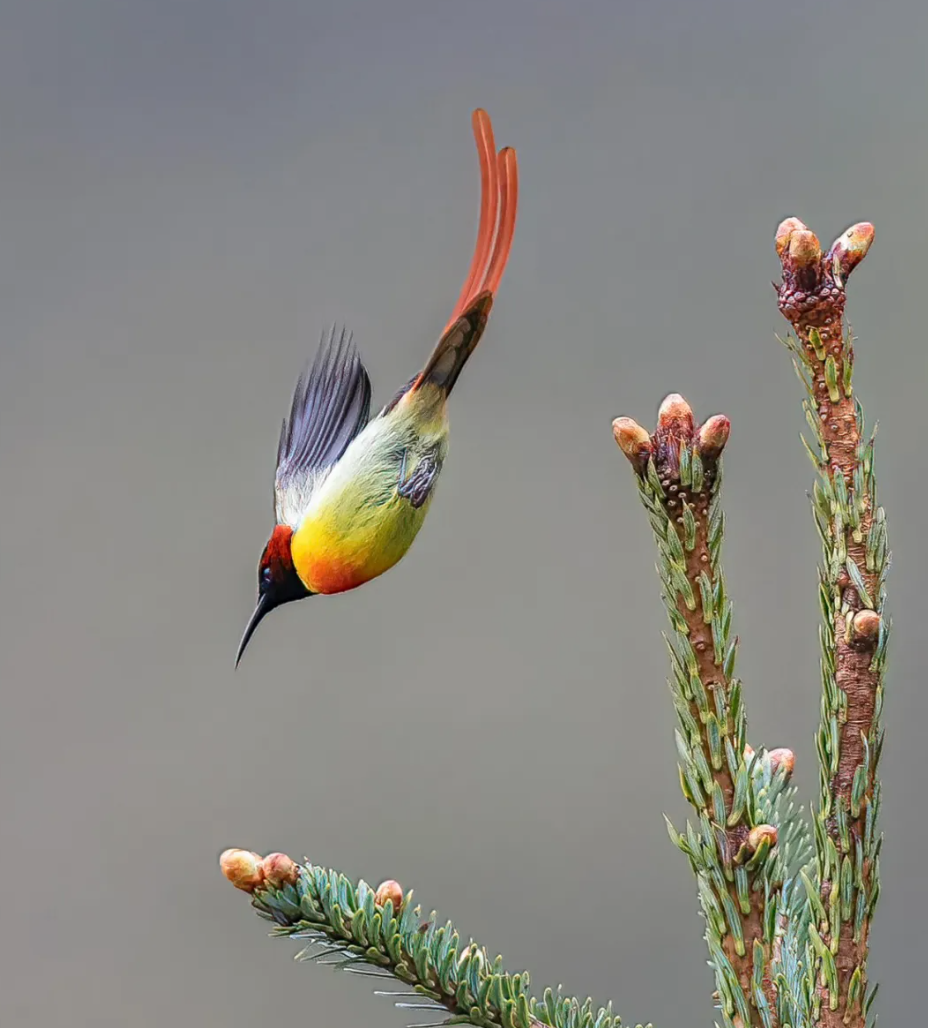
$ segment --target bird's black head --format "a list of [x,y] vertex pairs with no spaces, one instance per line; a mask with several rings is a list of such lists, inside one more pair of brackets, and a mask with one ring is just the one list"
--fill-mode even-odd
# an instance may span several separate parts
[[292,530],[288,526],[278,525],[274,530],[263,552],[258,568],[258,600],[241,640],[236,659],[237,667],[252,635],[260,622],[270,611],[284,603],[301,599],[312,595],[299,578],[294,566],[291,551]]

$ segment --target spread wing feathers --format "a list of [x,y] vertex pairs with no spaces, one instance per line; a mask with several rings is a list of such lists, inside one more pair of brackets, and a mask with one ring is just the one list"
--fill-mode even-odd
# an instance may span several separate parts
[[338,461],[350,443],[366,424],[370,413],[371,383],[354,344],[352,335],[343,328],[339,331],[333,326],[327,337],[324,333],[311,368],[299,376],[294,392],[289,417],[283,421],[278,449],[275,489],[275,505],[278,522],[296,527],[316,485],[328,469]]

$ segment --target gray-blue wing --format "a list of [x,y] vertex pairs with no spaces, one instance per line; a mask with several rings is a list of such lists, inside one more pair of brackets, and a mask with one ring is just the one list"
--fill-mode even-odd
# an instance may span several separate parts
[[369,377],[358,354],[351,335],[343,328],[338,332],[334,326],[326,338],[324,334],[310,369],[299,376],[294,392],[289,417],[284,420],[279,441],[275,487],[277,518],[280,523],[291,523],[299,517],[321,472],[335,464],[355,437],[369,421],[371,390]]

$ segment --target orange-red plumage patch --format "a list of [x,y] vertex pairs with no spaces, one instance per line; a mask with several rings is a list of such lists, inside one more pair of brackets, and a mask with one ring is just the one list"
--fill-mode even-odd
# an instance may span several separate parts
[[365,583],[376,576],[362,566],[340,561],[329,554],[320,554],[311,561],[306,571],[308,580],[314,592],[330,595],[348,591]]
[[294,568],[291,549],[292,528],[285,525],[277,525],[274,529],[266,547],[262,562],[263,566],[269,567],[274,580],[281,580]]

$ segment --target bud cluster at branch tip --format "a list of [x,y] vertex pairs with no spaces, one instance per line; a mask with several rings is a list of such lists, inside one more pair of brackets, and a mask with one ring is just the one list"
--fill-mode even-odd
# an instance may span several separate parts
[[[238,889],[252,894],[270,889],[280,890],[297,884],[300,877],[300,868],[287,854],[280,852],[271,853],[263,857],[257,853],[239,848],[229,848],[220,855],[219,861],[221,870],[226,879]],[[394,913],[398,913],[403,909],[405,897],[402,887],[397,881],[388,878],[379,885],[374,896],[376,906],[384,907],[388,902],[392,903]]]
[[657,427],[653,435],[628,416],[616,418],[612,423],[614,439],[637,473],[643,476],[652,456],[659,470],[666,466],[674,474],[678,473],[681,445],[687,448],[690,453],[698,455],[705,464],[716,463],[729,439],[730,421],[725,415],[715,414],[697,428],[692,409],[683,396],[677,393],[670,393],[659,406]]
[[282,853],[272,853],[262,858],[259,854],[239,848],[229,848],[220,855],[220,867],[225,877],[237,888],[250,893],[267,886],[280,889],[284,884],[294,884],[298,877],[298,867],[290,857]]
[[844,308],[846,279],[866,255],[874,238],[874,229],[871,223],[862,222],[852,226],[839,236],[824,255],[817,236],[799,219],[792,217],[783,221],[776,231],[775,248],[782,265],[783,283],[774,287],[777,291],[781,313],[795,324],[801,320],[810,324],[820,319],[823,325],[829,325],[840,319]]

